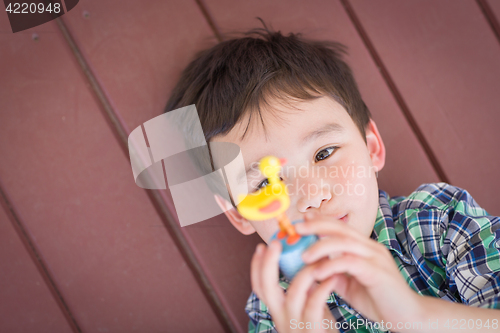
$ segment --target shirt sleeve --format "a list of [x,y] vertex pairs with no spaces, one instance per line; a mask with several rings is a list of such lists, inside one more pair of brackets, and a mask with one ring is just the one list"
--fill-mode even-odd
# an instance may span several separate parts
[[443,216],[439,224],[442,229],[441,248],[446,271],[446,275],[449,279],[448,283],[449,291],[453,294],[458,295],[464,304],[471,306],[500,309],[500,218],[491,216],[482,208],[478,204],[467,191],[450,185],[446,184],[437,195],[450,198],[442,209]]
[[254,292],[252,292],[248,300],[246,305],[245,310],[248,315],[250,319],[249,323],[248,328],[249,333],[277,333],[275,326],[268,309],[266,305],[258,298]]

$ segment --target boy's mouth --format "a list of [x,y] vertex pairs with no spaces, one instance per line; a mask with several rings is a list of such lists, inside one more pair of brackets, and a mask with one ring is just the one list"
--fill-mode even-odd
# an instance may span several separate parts
[[[341,221],[345,223],[349,222],[348,221],[348,214],[346,214],[340,218],[338,219]],[[323,235],[319,235],[317,236],[321,239],[326,237],[328,236]]]
[[336,220],[343,221],[341,222],[347,223],[349,220],[349,216],[347,212],[346,214],[342,215],[333,216],[328,214],[328,215],[325,216],[329,216],[335,219]]

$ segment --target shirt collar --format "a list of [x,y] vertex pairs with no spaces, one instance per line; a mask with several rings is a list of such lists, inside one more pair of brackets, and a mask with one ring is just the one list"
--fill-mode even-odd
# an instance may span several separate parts
[[395,229],[395,227],[393,211],[389,202],[389,196],[384,190],[379,190],[379,205],[376,219],[372,233],[370,237],[380,243],[386,246],[390,250],[395,252],[405,263],[412,263],[411,259],[403,254],[400,241],[398,239],[398,234]]

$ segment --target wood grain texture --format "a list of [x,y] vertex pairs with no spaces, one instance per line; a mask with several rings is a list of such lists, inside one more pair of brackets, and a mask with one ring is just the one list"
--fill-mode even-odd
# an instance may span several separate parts
[[0,332],[31,332],[50,333],[54,332],[69,333],[73,331],[49,289],[44,278],[37,269],[30,254],[21,241],[13,226],[13,222],[9,219],[4,206],[0,205],[0,286],[0,300]]
[[486,1],[492,10],[496,17],[497,21],[500,20],[500,1],[496,0],[486,0]]
[[500,43],[500,1],[496,0],[476,0],[491,28],[493,32],[496,36]]

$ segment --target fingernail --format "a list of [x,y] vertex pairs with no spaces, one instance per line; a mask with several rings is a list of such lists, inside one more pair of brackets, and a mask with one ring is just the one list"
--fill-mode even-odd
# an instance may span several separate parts
[[258,244],[256,248],[256,254],[259,255],[263,252],[263,246],[262,244]]

